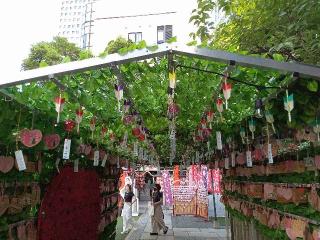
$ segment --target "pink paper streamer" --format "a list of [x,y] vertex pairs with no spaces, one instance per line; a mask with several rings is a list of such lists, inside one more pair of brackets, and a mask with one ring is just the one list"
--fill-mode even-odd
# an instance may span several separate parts
[[162,171],[163,191],[165,196],[165,205],[171,206],[173,204],[173,200],[172,193],[171,184],[170,175],[168,170],[163,170],[165,171]]

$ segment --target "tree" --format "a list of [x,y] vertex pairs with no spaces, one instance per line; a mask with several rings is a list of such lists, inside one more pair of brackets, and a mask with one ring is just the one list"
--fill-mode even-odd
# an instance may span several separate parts
[[59,37],[54,37],[52,42],[47,42],[43,41],[36,44],[32,45],[30,52],[27,58],[23,60],[22,67],[23,70],[28,70],[37,68],[41,66],[53,65],[61,63],[61,62],[74,61],[92,57],[92,54],[86,50],[82,50],[73,43],[68,42],[67,38]]
[[108,54],[117,53],[120,49],[128,47],[132,44],[132,41],[126,39],[120,36],[118,38],[109,42],[104,52]]
[[[319,37],[320,27],[318,23],[320,19],[318,12],[320,11],[320,5],[318,1],[302,0],[273,0],[269,1],[261,0],[198,0],[198,6],[190,20],[198,27],[198,31],[193,35],[201,38],[208,39],[208,43],[214,47],[238,52],[242,51],[246,51],[250,54],[260,54],[272,58],[281,54],[286,61],[300,61],[312,64],[320,64],[320,50]],[[215,30],[209,29],[212,24],[210,13],[215,6],[223,10],[226,15],[226,21]]]

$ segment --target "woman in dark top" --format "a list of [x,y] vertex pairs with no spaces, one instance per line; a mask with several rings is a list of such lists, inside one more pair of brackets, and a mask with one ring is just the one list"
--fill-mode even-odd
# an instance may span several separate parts
[[161,230],[162,229],[164,234],[166,234],[168,230],[168,228],[165,224],[163,218],[163,213],[161,205],[162,205],[163,197],[162,193],[160,192],[161,188],[160,184],[155,184],[152,197],[152,204],[154,208],[154,213],[152,217],[151,216],[152,224],[152,233],[151,231],[150,235],[158,235],[159,230]]
[[123,222],[123,232],[122,230],[121,234],[127,233],[129,230],[129,226],[135,227],[135,224],[132,219],[132,205],[136,200],[134,194],[133,194],[131,185],[127,184],[125,188],[125,193],[123,197],[124,201],[124,204],[122,212]]

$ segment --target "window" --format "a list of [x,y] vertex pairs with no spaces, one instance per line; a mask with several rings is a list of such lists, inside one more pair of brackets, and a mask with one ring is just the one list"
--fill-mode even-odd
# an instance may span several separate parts
[[159,44],[163,43],[169,39],[172,38],[172,31],[173,33],[172,29],[173,29],[172,25],[161,25],[163,26],[158,26],[157,29],[157,43]]
[[135,42],[140,42],[142,39],[142,32],[130,32],[132,33],[128,33],[128,40],[132,40],[130,41],[137,43]]

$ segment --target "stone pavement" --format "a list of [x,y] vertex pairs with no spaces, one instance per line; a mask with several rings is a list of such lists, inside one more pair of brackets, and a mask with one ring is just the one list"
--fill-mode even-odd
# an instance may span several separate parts
[[126,240],[179,240],[230,240],[225,229],[213,229],[213,223],[209,222],[197,217],[189,216],[172,216],[172,209],[164,209],[164,220],[166,224],[169,228],[168,232],[165,236],[162,232],[157,236],[150,236],[151,228],[151,221],[147,211],[147,202],[140,202],[140,211],[141,215],[138,221],[138,228],[130,232],[126,238]]

